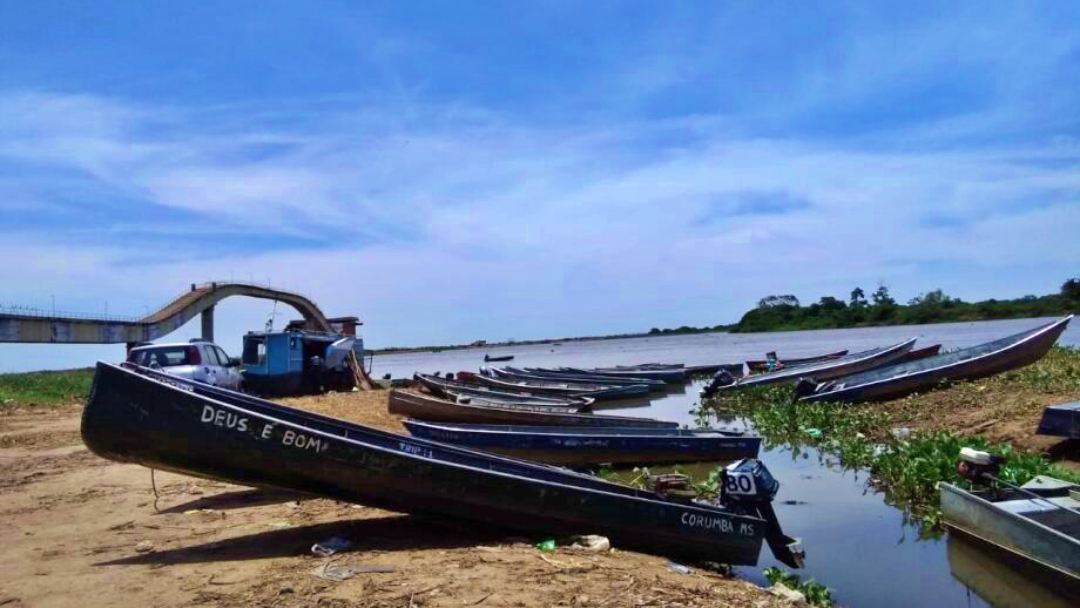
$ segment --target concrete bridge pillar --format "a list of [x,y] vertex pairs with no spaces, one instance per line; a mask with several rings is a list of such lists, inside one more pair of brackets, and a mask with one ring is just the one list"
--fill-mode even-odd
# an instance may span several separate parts
[[215,307],[211,306],[201,313],[201,336],[203,340],[212,341],[214,340],[214,318],[213,316]]

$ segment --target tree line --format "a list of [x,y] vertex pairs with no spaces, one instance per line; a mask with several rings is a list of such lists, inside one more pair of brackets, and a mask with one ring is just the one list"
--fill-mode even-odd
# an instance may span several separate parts
[[940,288],[923,293],[903,304],[896,301],[885,284],[881,284],[868,296],[860,286],[853,289],[846,300],[830,296],[823,297],[814,303],[804,307],[795,295],[771,295],[761,299],[753,310],[747,312],[730,331],[737,332],[750,332],[853,327],[865,325],[900,325],[1032,317],[1059,315],[1080,310],[1080,278],[1072,278],[1062,284],[1059,293],[1040,296],[1030,295],[1021,298],[1001,300],[993,299],[970,303],[946,294]]

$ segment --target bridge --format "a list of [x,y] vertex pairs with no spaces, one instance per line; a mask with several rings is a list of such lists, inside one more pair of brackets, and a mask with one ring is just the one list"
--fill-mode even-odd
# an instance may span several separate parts
[[138,319],[127,319],[51,313],[40,311],[0,310],[0,343],[15,343],[132,344],[156,340],[178,329],[197,315],[201,315],[202,338],[213,341],[214,325],[214,306],[227,297],[242,296],[279,301],[295,308],[304,318],[305,328],[316,331],[334,332],[335,328],[314,302],[301,294],[256,284],[230,281],[192,284],[191,289],[148,316]]

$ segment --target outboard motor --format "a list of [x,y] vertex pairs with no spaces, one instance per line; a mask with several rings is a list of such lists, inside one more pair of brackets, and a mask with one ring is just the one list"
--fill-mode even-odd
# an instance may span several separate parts
[[819,383],[810,377],[801,377],[795,385],[795,392],[797,397],[805,397],[814,394],[818,389]]
[[960,476],[970,481],[979,482],[996,479],[1000,472],[1000,466],[1005,460],[1001,456],[967,447],[960,449],[960,461],[958,465],[958,472]]
[[725,467],[720,494],[721,504],[764,519],[768,526],[765,537],[775,557],[784,564],[794,568],[802,568],[805,555],[799,540],[788,536],[783,532],[772,506],[772,501],[778,492],[780,484],[771,474],[761,461],[747,458],[737,461]]
[[720,387],[727,386],[735,383],[736,379],[731,372],[725,369],[722,369],[716,373],[712,380],[706,387],[701,390],[700,396],[704,398],[710,397],[714,395]]

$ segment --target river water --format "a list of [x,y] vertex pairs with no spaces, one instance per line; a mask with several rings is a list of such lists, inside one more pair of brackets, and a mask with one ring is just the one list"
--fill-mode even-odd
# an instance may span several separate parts
[[[919,539],[918,529],[906,523],[902,510],[886,505],[883,495],[868,489],[866,472],[848,471],[812,450],[779,447],[762,451],[760,457],[782,484],[774,507],[787,534],[801,538],[807,554],[806,567],[798,573],[833,588],[839,605],[851,607],[969,606],[1066,606],[1070,605],[979,550],[956,538]],[[854,352],[918,337],[916,348],[940,342],[947,350],[969,346],[1029,329],[1050,320],[1029,319],[952,324],[748,334],[710,334],[635,338],[376,356],[372,374],[407,378],[414,372],[474,371],[483,364],[483,354],[516,356],[512,365],[526,367],[591,367],[652,362],[680,362],[688,365],[761,359],[766,351],[775,350],[783,357],[798,357],[845,349]],[[696,383],[622,409],[604,409],[604,413],[644,416],[673,420],[693,426],[701,383]],[[761,569],[778,564],[765,547],[758,567],[736,569],[742,577],[765,584]],[[1072,323],[1058,344],[1080,347],[1080,325]],[[709,465],[688,468],[695,474],[709,470]]]

